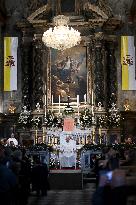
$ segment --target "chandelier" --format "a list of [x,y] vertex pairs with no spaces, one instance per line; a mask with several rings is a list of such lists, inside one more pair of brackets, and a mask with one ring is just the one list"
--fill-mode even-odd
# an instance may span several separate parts
[[81,39],[80,32],[77,31],[72,28],[68,27],[69,17],[67,17],[63,15],[59,15],[55,17],[54,16],[53,22],[55,26],[53,27],[55,28],[49,28],[43,35],[42,40],[47,47],[50,47],[59,50],[63,51],[64,50],[68,48],[70,48],[80,43]]

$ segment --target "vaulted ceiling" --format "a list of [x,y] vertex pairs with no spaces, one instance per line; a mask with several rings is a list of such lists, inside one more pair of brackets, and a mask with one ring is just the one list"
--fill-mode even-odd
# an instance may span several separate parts
[[[132,16],[132,20],[135,21],[136,21],[136,0],[103,0],[104,2],[108,2],[110,7],[111,7],[112,10],[114,15],[119,15],[123,16],[127,14],[127,15],[130,14],[129,17],[130,15]],[[0,22],[5,23],[7,18],[7,13],[5,4],[8,5],[12,5],[12,3],[15,7],[14,2],[14,0],[0,0]],[[24,1],[19,0],[18,3],[21,4],[26,4],[26,2],[29,2],[31,5],[31,2],[44,2],[42,3],[48,2],[43,0],[38,1],[30,0],[22,0]],[[90,2],[94,2],[94,0],[89,0]]]

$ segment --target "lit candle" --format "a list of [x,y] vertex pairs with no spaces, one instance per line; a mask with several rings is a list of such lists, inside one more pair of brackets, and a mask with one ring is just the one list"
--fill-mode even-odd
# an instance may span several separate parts
[[59,96],[59,115],[60,113],[60,94]]

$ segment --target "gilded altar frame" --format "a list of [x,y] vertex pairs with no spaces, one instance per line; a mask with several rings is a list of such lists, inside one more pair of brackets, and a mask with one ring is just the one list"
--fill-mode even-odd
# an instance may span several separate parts
[[[55,97],[52,88],[54,82],[54,86],[59,87],[60,87],[63,82],[60,82],[60,79],[58,79],[56,80],[53,75],[52,68],[55,64],[58,66],[60,66],[56,64],[62,63],[63,59],[65,61],[68,56],[69,58],[76,62],[76,61],[79,56],[81,56],[85,59],[82,60],[85,62],[77,62],[82,66],[82,70],[84,66],[86,64],[86,88],[86,92],[83,93],[84,96],[86,93],[86,101],[89,105],[90,104],[90,100],[92,87],[92,70],[93,64],[91,58],[92,60],[92,54],[91,56],[90,51],[89,44],[85,43],[69,49],[68,49],[64,51],[60,51],[52,49],[49,49],[48,52],[49,56],[48,54],[47,74],[46,85],[45,84],[46,89],[47,99],[47,104],[50,105],[54,105],[59,103],[59,92],[57,99]],[[71,100],[70,101],[74,103],[77,102],[77,95],[81,96],[80,95],[80,92],[76,92],[74,96],[71,96]],[[85,100],[83,96],[80,98],[79,99],[80,103],[83,104],[85,103]],[[64,100],[60,99],[61,103],[63,103],[67,102],[66,97]],[[58,58],[53,59],[54,52],[57,57]],[[67,96],[70,95],[70,90],[69,88],[69,92],[66,93]],[[82,83],[81,86],[79,89],[80,90],[82,86]],[[66,66],[66,62],[64,62],[65,64]],[[85,64],[83,65],[82,63],[83,63]],[[82,77],[81,74],[80,77]],[[53,104],[52,102],[53,100]]]

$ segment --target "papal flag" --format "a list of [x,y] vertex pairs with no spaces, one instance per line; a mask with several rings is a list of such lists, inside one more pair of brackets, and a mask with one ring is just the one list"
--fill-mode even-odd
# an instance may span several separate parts
[[122,90],[136,90],[136,77],[135,60],[135,51],[134,40],[134,36],[122,36],[121,39],[121,57],[122,73]]
[[4,91],[10,91],[17,90],[17,55],[18,41],[18,37],[4,37]]

